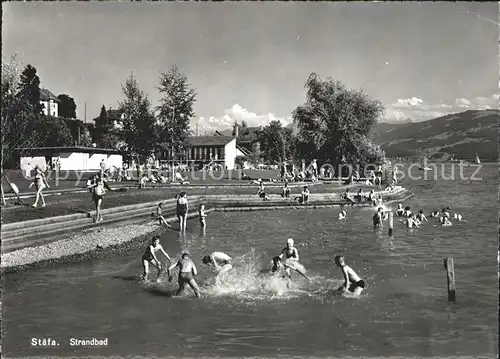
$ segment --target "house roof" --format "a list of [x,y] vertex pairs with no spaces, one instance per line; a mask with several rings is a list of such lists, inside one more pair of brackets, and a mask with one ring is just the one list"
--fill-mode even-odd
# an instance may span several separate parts
[[[123,111],[117,109],[113,109],[109,108],[111,109],[106,110],[108,120],[111,121],[121,121],[121,116],[123,113]],[[95,118],[93,120],[95,123],[98,118],[99,120],[99,116]]]
[[62,153],[96,153],[119,154],[123,152],[116,149],[109,149],[93,147],[70,146],[68,147],[34,147],[20,148],[16,148],[16,150],[21,152],[36,153]]
[[189,137],[187,140],[188,145],[191,146],[201,147],[202,146],[224,146],[230,142],[234,139],[234,137],[228,136],[192,136],[194,137]]
[[57,102],[60,102],[60,100],[50,91],[46,89],[41,88],[40,91],[40,100],[43,101],[48,101],[51,99]]

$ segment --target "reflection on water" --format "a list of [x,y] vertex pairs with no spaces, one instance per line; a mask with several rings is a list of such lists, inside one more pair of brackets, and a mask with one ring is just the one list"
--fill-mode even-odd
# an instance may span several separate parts
[[[347,208],[347,219],[339,222],[336,209],[231,213],[219,212],[209,214],[206,233],[201,232],[196,221],[190,221],[187,234],[167,230],[160,241],[174,260],[187,250],[198,265],[199,275],[196,279],[200,285],[203,298],[196,300],[188,287],[182,297],[174,297],[178,285],[162,275],[159,283],[143,283],[137,279],[142,272],[139,251],[121,257],[34,270],[5,277],[4,314],[4,351],[9,356],[36,355],[81,355],[214,356],[309,356],[444,356],[496,354],[497,292],[497,208],[490,198],[496,189],[496,167],[485,174],[483,183],[439,182],[417,182],[410,185],[416,196],[407,202],[414,210],[423,209],[425,213],[447,206],[464,215],[468,221],[448,227],[435,226],[432,219],[421,228],[409,231],[396,220],[393,238],[387,235],[387,229],[373,230],[371,223],[372,209]],[[303,264],[312,278],[311,283],[295,274],[292,288],[288,289],[280,278],[269,275],[270,261],[285,246],[287,237],[294,237]],[[344,254],[348,262],[368,284],[360,298],[340,296],[335,290],[343,281],[340,269],[334,267],[332,260],[336,254]],[[201,264],[201,257],[215,250],[224,251],[234,258],[234,271],[216,284],[213,272]],[[447,303],[443,257],[454,256],[457,281],[457,304]],[[110,344],[104,348],[73,348],[66,341],[71,337],[108,337]],[[29,340],[33,337],[60,338],[61,347],[41,349],[30,347]]]

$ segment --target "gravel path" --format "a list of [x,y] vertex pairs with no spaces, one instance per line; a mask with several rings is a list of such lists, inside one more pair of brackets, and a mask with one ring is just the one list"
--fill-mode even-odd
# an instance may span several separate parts
[[90,255],[91,252],[104,252],[111,247],[116,247],[136,239],[142,243],[146,235],[159,230],[158,226],[152,222],[144,224],[133,224],[102,228],[92,228],[77,234],[70,235],[60,240],[35,247],[24,248],[13,252],[2,254],[1,263],[2,270],[25,267],[40,262],[60,262],[61,259],[74,260],[80,257],[82,261],[87,257],[81,255],[86,253],[95,258],[95,253]]

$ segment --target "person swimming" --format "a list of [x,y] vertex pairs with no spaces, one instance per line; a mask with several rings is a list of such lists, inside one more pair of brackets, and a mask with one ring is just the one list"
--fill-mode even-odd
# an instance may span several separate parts
[[210,254],[203,257],[202,262],[208,266],[212,266],[216,269],[217,273],[216,278],[226,273],[232,269],[232,258],[224,252],[215,251]]
[[396,212],[395,212],[398,217],[400,217],[404,216],[405,210],[403,208],[401,203],[399,203],[397,208]]
[[427,220],[427,219],[423,212],[423,210],[420,210],[416,217],[420,222],[428,221]]
[[[179,266],[178,282],[179,288],[175,295],[180,295],[184,290],[187,283],[190,286],[194,292],[196,297],[199,298],[200,296],[200,291],[198,286],[194,278],[198,274],[197,269],[195,264],[189,257],[189,253],[183,253],[181,257],[177,262],[170,266],[168,270],[169,272],[175,268]],[[169,281],[173,280],[171,273],[169,276]]]
[[[147,248],[142,257],[142,262],[144,271],[141,277],[143,280],[147,280],[147,278],[149,271],[149,264],[150,264],[158,269],[158,277],[157,279],[158,281],[161,274],[162,267],[160,262],[157,258],[155,253],[159,251],[164,254],[164,255],[171,263],[171,259],[164,249],[160,243],[160,237],[156,235],[152,237],[151,244]],[[169,269],[167,271],[169,276],[170,274]]]
[[437,211],[432,211],[429,215],[429,217],[433,218],[437,218],[439,215],[439,211],[435,210]]
[[358,296],[359,296],[365,287],[365,283],[352,268],[345,263],[345,258],[338,254],[335,258],[335,264],[339,267],[341,267],[345,282],[342,286],[337,289],[343,292],[348,291],[353,293]]
[[347,214],[346,213],[345,209],[342,209],[340,213],[338,215],[338,219],[340,220],[345,219]]
[[410,206],[406,206],[404,209],[404,217],[411,217],[412,213],[411,211],[411,207]]
[[415,215],[411,214],[413,215],[408,216],[404,222],[405,222],[407,228],[411,229],[412,228],[418,228],[419,226],[418,221],[417,223]]
[[374,228],[382,228],[383,226],[383,216],[384,216],[382,207],[379,207],[377,211],[374,215],[372,219]]
[[297,249],[294,245],[294,240],[291,238],[287,238],[287,246],[283,249],[281,253],[278,257],[282,260],[285,258],[283,264],[286,268],[285,273],[286,277],[291,281],[291,271],[292,269],[297,272],[309,280],[311,279],[305,274],[305,268],[299,268],[303,267],[299,262],[299,254]]
[[444,216],[440,218],[440,222],[442,226],[452,226],[452,224],[448,218],[449,217]]
[[443,208],[442,211],[442,215],[445,217],[450,218],[450,213],[449,211],[450,207],[446,207],[448,208]]

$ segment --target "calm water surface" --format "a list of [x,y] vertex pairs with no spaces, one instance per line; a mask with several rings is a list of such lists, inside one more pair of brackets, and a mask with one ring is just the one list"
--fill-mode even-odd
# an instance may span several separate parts
[[[414,209],[423,209],[426,213],[450,204],[453,210],[463,214],[467,222],[440,228],[432,219],[419,229],[407,231],[400,222],[396,224],[394,237],[390,239],[385,231],[374,231],[371,227],[372,209],[348,208],[348,221],[337,220],[338,209],[227,213],[209,213],[207,234],[199,233],[196,221],[192,221],[185,238],[172,231],[165,232],[161,241],[170,255],[177,256],[186,247],[198,264],[206,253],[216,250],[226,251],[236,260],[234,276],[218,287],[213,284],[213,274],[199,264],[199,279],[205,298],[194,300],[189,289],[182,298],[171,298],[177,286],[164,280],[161,284],[143,285],[133,278],[142,271],[139,251],[123,257],[28,271],[4,277],[3,353],[8,357],[31,356],[108,355],[131,356],[265,356],[269,357],[310,356],[454,356],[467,355],[496,357],[497,349],[498,277],[497,166],[488,165],[481,170],[482,181],[445,181],[423,180],[405,183],[416,195],[407,202]],[[297,277],[293,289],[288,291],[260,271],[269,267],[269,260],[281,250],[287,237],[295,237],[301,258],[313,279],[310,284]],[[332,292],[343,282],[340,270],[332,265],[333,255],[344,253],[347,261],[368,284],[360,299],[337,296]],[[457,303],[448,305],[443,260],[447,255],[455,258]],[[79,338],[96,337],[109,339],[108,347],[92,348],[77,348],[69,346],[70,337]],[[57,348],[37,348],[29,345],[32,338],[54,338],[61,343]]]

